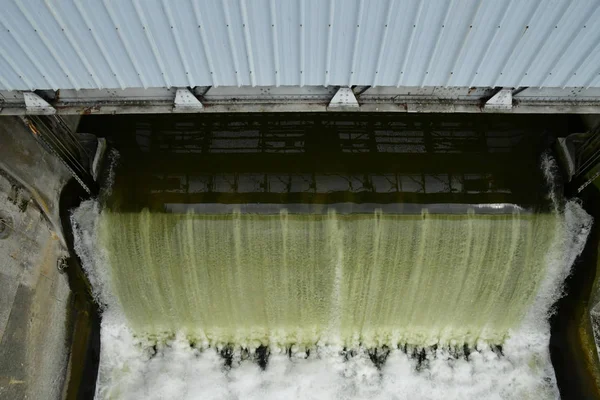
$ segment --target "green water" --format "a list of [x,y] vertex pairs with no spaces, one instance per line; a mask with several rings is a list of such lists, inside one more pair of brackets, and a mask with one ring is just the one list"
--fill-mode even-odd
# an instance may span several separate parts
[[376,346],[404,343],[418,345],[472,343],[479,339],[500,344],[510,329],[517,326],[537,292],[537,286],[545,272],[545,259],[559,224],[555,214],[476,215],[472,212],[461,215],[408,215],[384,214],[379,210],[369,214],[291,214],[284,209],[277,215],[242,214],[238,212],[217,215],[152,213],[146,210],[140,213],[103,212],[100,222],[100,239],[109,256],[113,290],[133,328],[138,332],[160,334],[184,330],[189,336],[214,343],[310,345],[318,342]]

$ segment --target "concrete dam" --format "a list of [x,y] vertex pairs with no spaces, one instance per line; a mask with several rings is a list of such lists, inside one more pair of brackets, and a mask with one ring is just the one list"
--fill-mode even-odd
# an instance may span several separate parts
[[600,399],[600,229],[600,3],[596,0],[515,0],[199,0],[5,1],[0,16],[0,399],[80,400],[261,399],[412,399]]

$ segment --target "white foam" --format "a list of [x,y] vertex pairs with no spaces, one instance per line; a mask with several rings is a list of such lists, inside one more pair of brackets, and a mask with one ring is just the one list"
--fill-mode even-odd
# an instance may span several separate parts
[[101,212],[101,202],[112,194],[112,188],[114,184],[116,169],[120,154],[114,149],[110,149],[108,156],[108,166],[104,174],[105,178],[104,183],[100,191],[99,198],[95,198],[84,201],[71,213],[70,220],[74,238],[74,249],[90,282],[94,299],[103,311],[107,306],[115,312],[120,312],[120,306],[111,290],[110,279],[110,268],[108,268],[108,257],[105,249],[98,245],[98,224]]
[[576,259],[583,250],[594,219],[583,209],[579,199],[561,202],[557,184],[558,168],[555,160],[547,154],[542,159],[541,167],[549,187],[549,197],[555,213],[562,215],[560,222],[561,226],[556,230],[554,241],[546,258],[547,270],[544,278],[540,283],[536,298],[527,313],[523,321],[517,330],[519,334],[538,338],[547,344],[549,340],[550,333],[549,320],[554,311],[553,305],[564,295],[564,282],[571,272],[572,267]]
[[306,359],[306,352],[293,353],[291,357],[285,353],[272,353],[264,371],[251,359],[242,360],[239,351],[235,354],[232,368],[226,368],[223,359],[214,348],[200,349],[192,347],[186,337],[180,334],[166,343],[158,343],[155,355],[151,343],[135,338],[125,324],[105,314],[102,329],[102,364],[97,399],[255,399],[259,400],[278,399],[488,399],[558,398],[552,370],[548,370],[549,356],[546,345],[532,345],[531,338],[509,339],[503,349],[504,355],[499,355],[486,346],[472,352],[467,360],[462,356],[457,357],[446,350],[429,351],[427,365],[417,369],[418,361],[399,350],[391,351],[381,370],[377,369],[364,349],[357,349],[355,355],[347,358],[339,348],[328,347],[314,348]]

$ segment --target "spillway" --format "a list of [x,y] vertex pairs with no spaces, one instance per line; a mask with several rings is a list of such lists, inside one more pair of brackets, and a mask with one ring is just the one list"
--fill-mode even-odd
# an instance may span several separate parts
[[[270,132],[268,126],[259,129],[264,137],[254,142],[249,132],[231,132],[239,123],[215,117],[210,139],[198,140],[197,121],[141,123],[116,139],[122,157],[107,171],[108,181],[99,199],[87,201],[72,213],[76,250],[103,310],[101,359],[96,398],[101,399],[226,398],[469,399],[557,398],[558,390],[548,348],[552,305],[562,294],[562,285],[589,232],[591,219],[577,202],[561,199],[553,160],[541,152],[526,132],[494,131],[500,119],[487,121],[485,127],[441,123],[444,129],[457,129],[439,143],[418,134],[405,143],[406,129],[431,125],[418,119],[395,132],[374,133],[370,148],[341,140],[346,133],[331,129],[322,135],[293,133]],[[417,140],[427,143],[414,152]],[[279,144],[266,146],[267,138]]]

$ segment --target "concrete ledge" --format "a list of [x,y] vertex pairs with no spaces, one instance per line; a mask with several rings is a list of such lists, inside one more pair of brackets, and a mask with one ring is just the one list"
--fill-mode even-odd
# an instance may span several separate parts
[[[171,88],[79,90],[64,90],[47,93],[45,98],[59,115],[158,113],[186,112],[193,113],[250,112],[312,112],[337,111],[330,104],[338,91],[337,87],[308,86],[300,87],[243,87],[197,87],[189,90],[204,107],[178,108],[173,106],[177,93],[177,89]],[[511,91],[513,107],[485,107],[486,102],[497,92],[493,88],[475,87],[355,87],[342,89],[354,95],[358,103],[351,106],[352,111],[375,112],[412,112],[435,113],[446,112],[469,113],[498,112],[519,114],[528,113],[553,113],[600,114],[600,88],[519,88]],[[0,92],[0,99],[4,97],[4,102],[0,104],[0,115],[25,115],[27,111],[22,92]]]

